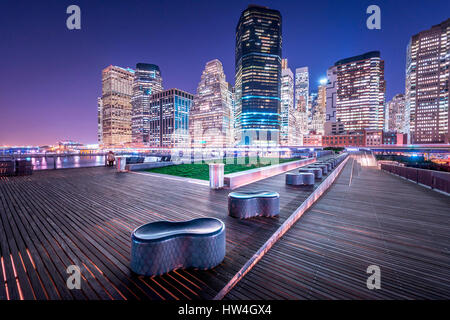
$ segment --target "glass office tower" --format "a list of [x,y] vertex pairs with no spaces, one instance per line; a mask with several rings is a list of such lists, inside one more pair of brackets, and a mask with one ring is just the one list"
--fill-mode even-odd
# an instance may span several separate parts
[[149,115],[150,109],[149,104],[151,95],[162,91],[163,90],[161,73],[159,67],[153,64],[137,63],[133,82],[132,93],[132,139],[133,143],[140,144],[147,144],[149,141]]
[[280,119],[281,81],[281,53],[282,49],[281,20],[281,15],[279,11],[260,6],[250,5],[241,15],[236,30],[235,67],[236,123],[240,144],[247,145],[277,145],[279,141]]
[[168,148],[181,147],[188,147],[190,143],[189,134],[189,115],[193,102],[194,96],[187,92],[177,89],[171,89],[153,94],[150,98],[149,135],[149,145],[152,147],[164,147]]

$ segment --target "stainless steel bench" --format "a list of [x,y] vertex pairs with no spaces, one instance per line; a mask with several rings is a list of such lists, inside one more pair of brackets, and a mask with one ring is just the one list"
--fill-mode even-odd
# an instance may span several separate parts
[[263,191],[259,191],[255,192],[231,192],[228,196],[228,207],[229,215],[241,219],[245,219],[257,216],[261,216],[270,217],[278,215],[280,211],[279,206],[279,195],[277,192]]
[[170,271],[181,268],[190,268],[209,269],[215,267],[223,261],[225,254],[225,225],[221,220],[213,218],[200,218],[192,220],[181,222],[159,221],[146,224],[134,230],[131,237],[132,242],[131,253],[131,270],[138,275],[151,276],[161,275]]

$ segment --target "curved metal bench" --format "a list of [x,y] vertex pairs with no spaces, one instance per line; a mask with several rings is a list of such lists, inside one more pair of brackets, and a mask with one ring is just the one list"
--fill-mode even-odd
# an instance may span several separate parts
[[225,225],[221,220],[213,218],[201,218],[182,222],[160,221],[146,224],[134,230],[131,237],[132,242],[131,253],[131,270],[137,274],[147,276],[153,276],[160,275],[179,268],[190,268],[209,269],[215,267],[223,261],[225,254]]
[[323,171],[322,168],[315,166],[309,166],[309,168],[313,170],[312,172],[314,175],[315,179],[319,179],[318,180],[322,179],[323,175]]
[[299,169],[299,171],[298,169],[299,173],[311,173],[315,174],[314,173],[313,167],[312,169],[309,165],[308,167],[304,167]]
[[335,166],[335,163],[337,163],[333,160],[327,160],[329,161],[325,161],[330,164],[332,170]]
[[257,216],[261,216],[270,217],[278,215],[280,211],[279,206],[279,195],[277,192],[261,191],[255,192],[231,192],[228,196],[228,207],[229,215],[241,219],[245,219]]
[[320,162],[320,164],[323,164],[327,166],[327,169],[329,173],[332,169],[332,164],[329,162]]
[[328,166],[324,164],[313,164],[308,167],[316,168],[320,168],[322,170],[322,174],[325,175],[328,173]]
[[314,179],[315,177],[313,173],[307,172],[303,172],[299,173],[287,173],[286,176],[285,180],[287,185],[302,186],[307,186],[314,185]]

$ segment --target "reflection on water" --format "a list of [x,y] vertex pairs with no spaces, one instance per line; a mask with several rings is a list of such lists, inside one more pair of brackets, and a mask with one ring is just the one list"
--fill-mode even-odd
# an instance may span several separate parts
[[[81,156],[75,155],[70,155],[68,156],[59,156],[54,158],[53,156],[45,157],[27,157],[26,159],[31,161],[33,166],[33,170],[59,169],[64,168],[78,168],[82,167],[103,166],[105,165],[105,156],[101,155],[97,156],[91,156],[85,155]],[[160,157],[145,157],[144,162],[155,162],[160,160]],[[122,156],[132,157],[137,155],[126,154]]]
[[60,156],[56,157],[31,157],[32,164],[33,166],[33,170],[40,170],[53,169],[86,167],[95,166],[103,166],[105,163],[105,156]]

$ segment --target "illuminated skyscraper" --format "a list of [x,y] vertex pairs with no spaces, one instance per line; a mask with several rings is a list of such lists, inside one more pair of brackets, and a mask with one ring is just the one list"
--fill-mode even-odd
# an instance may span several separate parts
[[296,68],[295,79],[295,98],[296,108],[301,112],[307,112],[307,108],[309,100],[309,72],[308,67]]
[[97,107],[98,123],[97,139],[100,146],[103,142],[102,143],[103,137],[103,132],[102,134],[103,128],[103,106],[101,97],[98,97],[97,100]]
[[149,129],[149,145],[152,147],[165,147],[169,148],[178,147],[188,147],[190,143],[189,134],[189,113],[193,102],[194,96],[187,92],[177,89],[170,89],[151,95],[150,100]]
[[346,131],[367,130],[383,130],[384,126],[385,86],[384,73],[384,62],[380,57],[380,52],[376,51],[372,51],[361,55],[341,60],[335,63],[337,80],[336,113],[336,118],[342,122]]
[[311,122],[309,127],[310,131],[314,131],[317,134],[324,134],[324,126],[326,115],[326,80],[322,81],[318,88],[317,98],[314,104],[314,108],[312,110]]
[[280,140],[280,144],[287,145],[294,144],[294,140],[296,133],[295,129],[295,125],[296,121],[294,111],[295,113],[294,104],[294,76],[292,70],[288,68],[287,59],[282,59],[282,69],[281,92],[281,119]]
[[279,140],[280,121],[281,79],[281,56],[282,46],[281,15],[279,11],[252,5],[242,12],[236,28],[235,71],[236,113],[236,125],[241,144],[250,145],[257,145],[278,144]]
[[237,140],[236,119],[236,106],[235,91],[235,87],[233,87],[230,83],[229,85],[228,91],[229,97],[229,101],[231,101],[231,119],[230,117],[231,125],[231,143],[233,147],[236,144]]
[[110,65],[102,71],[102,133],[103,137],[102,141],[104,145],[118,145],[131,142],[132,138],[131,131],[131,120],[132,108],[131,104],[132,86],[134,75],[134,70],[127,68],[123,68]]
[[231,112],[232,105],[230,89],[224,73],[222,63],[216,59],[211,61],[207,62],[197,89],[197,93],[194,98],[194,102],[189,114],[189,129],[192,145],[194,147],[225,147],[230,145],[232,140],[231,123]]
[[387,131],[397,132],[402,133],[407,133],[406,119],[407,119],[405,104],[405,96],[402,94],[398,94],[393,97],[393,99],[387,103],[386,109],[387,115],[386,113],[387,123]]
[[309,117],[308,106],[310,105],[309,96],[309,72],[308,67],[303,67],[301,68],[297,68],[295,74],[295,107],[297,111],[298,115],[298,119],[297,128],[301,134],[308,134],[308,127]]
[[450,140],[449,117],[449,93],[450,71],[450,18],[443,22],[417,34],[412,37],[407,47],[406,82],[405,96],[406,100],[406,114],[411,116],[405,125],[410,128],[411,143],[448,143]]
[[149,105],[150,97],[152,94],[160,92],[163,90],[161,73],[159,67],[153,64],[139,63],[136,66],[132,90],[132,138],[133,143],[142,144],[147,144],[149,140],[149,115],[150,109]]

